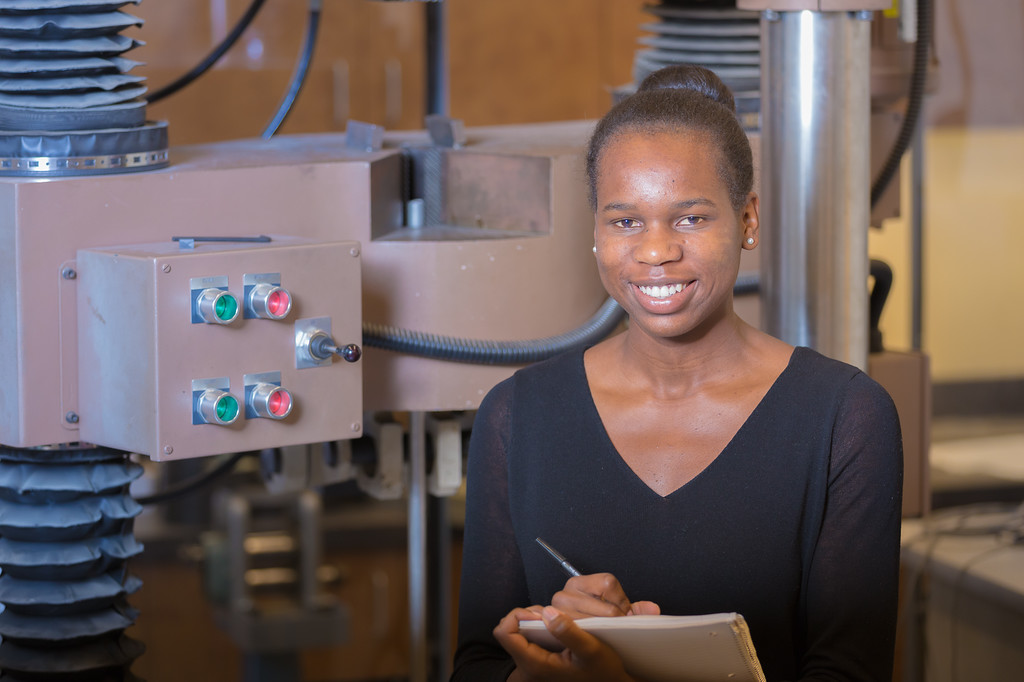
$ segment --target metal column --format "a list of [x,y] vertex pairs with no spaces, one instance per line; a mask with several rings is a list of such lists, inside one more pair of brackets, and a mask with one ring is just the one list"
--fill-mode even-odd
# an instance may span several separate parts
[[[424,452],[422,465],[424,477],[415,499],[415,514],[423,516],[422,520],[417,518],[415,532],[426,533],[415,561],[421,565],[417,591],[422,604],[412,605],[412,664],[423,666],[437,682],[443,682],[450,676],[449,643],[451,634],[450,579],[451,526],[447,510],[448,499],[428,495],[426,491]],[[444,0],[426,3],[426,114],[450,116],[450,91],[447,4]],[[416,431],[425,429],[424,414],[419,414],[416,429],[411,428],[410,438],[422,439],[425,452],[427,436]],[[410,539],[410,580],[413,580],[413,544]],[[414,520],[413,497],[410,493],[410,523]],[[411,680],[422,674],[413,667]],[[430,596],[425,593],[428,585],[432,588]],[[428,610],[432,613],[430,618],[423,614]]]
[[911,213],[911,241],[910,245],[911,257],[911,349],[919,351],[923,349],[924,322],[924,261],[923,257],[924,245],[924,201],[923,197],[924,139],[924,121],[918,121],[911,149],[911,168],[912,172],[911,189],[912,202]]
[[427,96],[426,109],[427,114],[449,115],[449,65],[447,35],[447,6],[445,0],[437,0],[426,4],[426,92]]
[[868,228],[869,224],[870,12],[765,12],[762,16],[762,226],[764,286],[762,296],[763,325],[768,332],[792,344],[809,346],[824,354],[866,368],[868,348]]
[[426,428],[424,412],[415,411],[410,413],[409,438],[409,463],[410,471],[408,501],[408,565],[410,620],[410,682],[428,682],[428,645],[427,602],[428,569],[426,541],[427,533]]

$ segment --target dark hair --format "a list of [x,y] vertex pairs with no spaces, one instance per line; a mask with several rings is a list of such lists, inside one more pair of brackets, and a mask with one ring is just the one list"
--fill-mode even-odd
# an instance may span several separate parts
[[588,144],[586,166],[591,207],[596,211],[598,166],[603,150],[611,140],[621,133],[697,132],[706,136],[714,147],[719,150],[718,173],[728,189],[733,209],[738,211],[744,206],[753,185],[753,159],[749,141],[736,116],[734,99],[728,87],[711,71],[703,67],[686,64],[666,67],[650,74],[644,79],[635,93],[616,104],[599,122]]

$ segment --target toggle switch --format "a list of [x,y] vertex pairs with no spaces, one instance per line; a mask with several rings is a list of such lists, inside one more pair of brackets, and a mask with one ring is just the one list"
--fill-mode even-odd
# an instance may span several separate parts
[[294,404],[293,396],[289,391],[281,386],[281,372],[276,371],[251,374],[245,374],[243,378],[245,395],[245,410],[247,419],[260,418],[279,420],[285,419],[292,411]]
[[310,336],[308,353],[313,357],[320,360],[326,360],[330,359],[332,355],[337,355],[343,358],[346,362],[353,363],[358,361],[361,357],[361,348],[355,344],[349,344],[340,348],[329,334],[320,331],[314,333]]
[[351,343],[344,346],[339,346],[331,334],[331,318],[309,318],[296,321],[295,330],[296,368],[301,369],[328,366],[332,364],[332,359],[336,354],[348,363],[355,363],[359,361],[363,351],[357,344]]

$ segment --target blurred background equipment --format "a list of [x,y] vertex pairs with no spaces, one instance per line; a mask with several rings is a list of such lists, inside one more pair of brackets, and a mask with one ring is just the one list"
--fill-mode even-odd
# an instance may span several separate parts
[[[594,119],[660,65],[691,61],[711,67],[736,91],[740,119],[754,142],[768,222],[787,226],[762,262],[746,257],[737,291],[740,314],[790,339],[868,367],[896,395],[908,440],[908,515],[927,510],[928,365],[921,353],[868,355],[868,339],[881,313],[868,307],[867,227],[901,211],[893,165],[914,142],[929,45],[927,0],[882,13],[874,0],[777,9],[769,1],[541,4],[519,24],[468,30],[451,16],[486,17],[485,3],[231,0],[139,4],[138,0],[0,0],[0,285],[10,313],[0,317],[0,598],[0,666],[11,679],[128,680],[143,646],[125,634],[138,615],[126,602],[141,582],[126,570],[129,558],[144,571],[148,554],[168,572],[182,553],[205,562],[210,611],[242,654],[231,669],[250,681],[307,675],[308,648],[346,643],[361,656],[398,627],[400,670],[387,673],[418,681],[447,679],[451,654],[453,583],[459,552],[453,545],[465,446],[474,411],[488,390],[523,364],[602,339],[622,324],[621,310],[607,299],[592,262],[592,215],[582,183],[582,152]],[[371,553],[398,526],[404,575],[380,574],[359,588],[359,573],[333,567],[332,548],[354,546]],[[548,75],[522,66],[505,71],[502,39],[511,36],[548,61]],[[466,125],[453,100],[475,107],[465,119],[493,116],[494,92],[517,94],[500,112],[508,126]],[[554,12],[572,12],[574,35],[592,35],[595,48],[565,39]],[[468,41],[484,56],[451,62],[451,47]],[[849,175],[821,176],[838,147]],[[809,142],[799,168],[785,152],[797,136]],[[33,595],[56,590],[76,596],[40,604]],[[157,631],[159,612],[135,625],[137,631]],[[529,108],[536,98],[555,103],[542,117]],[[176,646],[201,648],[214,634]],[[885,267],[870,274],[882,293]],[[169,145],[168,130],[192,144]],[[137,48],[149,66],[124,56]],[[868,168],[882,169],[870,190]],[[152,93],[139,73],[162,85]]]

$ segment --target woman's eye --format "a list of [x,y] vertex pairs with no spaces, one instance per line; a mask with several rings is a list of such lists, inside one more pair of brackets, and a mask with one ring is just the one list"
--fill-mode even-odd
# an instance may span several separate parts
[[684,227],[691,227],[695,226],[704,221],[704,218],[699,216],[686,216],[681,218],[678,224]]
[[627,218],[618,220],[613,223],[620,227],[627,229],[638,227],[639,222],[633,219]]

